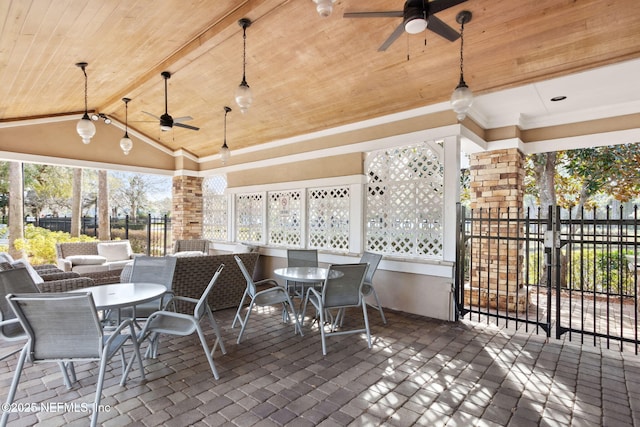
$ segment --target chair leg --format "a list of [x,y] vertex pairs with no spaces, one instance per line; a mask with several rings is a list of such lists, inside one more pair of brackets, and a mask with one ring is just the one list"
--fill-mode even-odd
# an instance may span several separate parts
[[[26,360],[29,348],[27,343],[23,348],[21,352],[15,369],[15,373],[10,387],[6,402],[6,407],[10,408],[14,400],[23,367]],[[2,412],[2,416],[0,420],[0,426],[5,426],[8,420],[8,418],[11,412],[3,410]]]
[[206,357],[210,366],[215,379],[218,380],[219,376],[212,357],[212,353],[209,349],[203,332],[200,326],[196,320],[196,330],[201,342]]
[[318,313],[319,313],[320,320],[319,327],[321,334],[322,349],[323,355],[327,356],[326,355],[326,340],[324,323],[325,321],[325,311],[321,304],[319,307],[314,305]]
[[368,345],[368,349],[372,347],[371,339],[370,330],[367,311],[367,305],[363,298],[362,300],[362,304],[364,321],[365,325],[366,332]]
[[206,309],[208,318],[216,336],[216,339],[213,348],[212,353],[215,352],[216,347],[219,345],[223,355],[227,353],[222,339],[222,335],[218,325],[211,311],[209,306],[207,304]]
[[139,364],[139,368],[141,373],[141,379],[145,381],[145,372],[140,351],[138,342],[135,333],[134,327],[135,326],[131,325],[131,339],[134,350],[130,360],[126,365],[126,369],[123,363],[123,368],[124,370],[120,385],[124,386],[129,373],[135,359],[137,359]]
[[379,312],[383,322],[383,324],[387,324],[386,318],[384,314],[379,300],[377,294],[375,290],[375,288],[371,287],[372,293],[376,302],[376,307]]
[[246,288],[242,298],[237,310],[236,314],[232,323],[232,328],[234,328],[236,324],[237,321],[241,321],[239,322],[242,323],[242,318],[241,320],[240,314],[246,298],[247,296],[247,291]]
[[242,336],[244,332],[253,308],[254,304],[253,298],[251,302],[249,305],[247,313],[245,318],[243,322],[240,318],[240,322],[242,326],[237,340],[237,344],[240,344]]
[[298,315],[297,315],[292,301],[290,297],[287,294],[287,302],[283,304],[284,308],[283,308],[288,314],[288,311],[286,307],[286,304],[288,304],[291,310],[291,314],[294,319],[295,324],[294,329],[294,334],[298,332],[299,330],[300,335],[304,337],[301,327],[301,323],[299,322]]

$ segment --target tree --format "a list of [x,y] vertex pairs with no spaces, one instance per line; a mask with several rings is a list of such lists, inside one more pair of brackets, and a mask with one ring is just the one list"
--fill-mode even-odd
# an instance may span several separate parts
[[68,210],[70,207],[70,200],[72,193],[72,173],[70,168],[38,164],[26,164],[24,167],[25,187],[26,193],[25,205],[33,216],[39,217],[42,212],[46,209],[50,210],[53,215],[58,215],[60,210]]
[[15,247],[14,242],[18,239],[24,238],[23,223],[24,214],[23,209],[23,165],[19,162],[9,162],[9,191],[10,195],[9,216],[9,234],[10,238],[9,245],[9,253],[15,258],[23,258],[23,253]]
[[72,202],[71,217],[71,222],[70,233],[72,237],[80,237],[82,215],[81,202],[82,192],[83,170],[80,168],[75,168],[73,171]]
[[111,240],[109,206],[108,185],[107,174],[107,170],[98,170],[98,217],[99,221],[98,230],[98,238],[101,240]]
[[157,176],[136,173],[134,174],[124,174],[121,176],[122,184],[117,190],[117,194],[113,197],[120,201],[115,203],[121,204],[122,209],[126,206],[131,219],[135,221],[139,210],[148,209],[150,205],[149,199],[149,195],[157,192],[161,190],[166,181]]

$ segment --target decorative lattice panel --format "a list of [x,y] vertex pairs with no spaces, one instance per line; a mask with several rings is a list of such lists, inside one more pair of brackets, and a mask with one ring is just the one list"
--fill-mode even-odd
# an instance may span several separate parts
[[341,187],[330,188],[310,189],[308,192],[308,221],[309,233],[308,248],[327,249],[348,252],[349,248],[349,216],[350,208],[349,189]]
[[236,237],[234,241],[259,243],[262,241],[263,225],[263,193],[248,193],[246,194],[237,194],[235,199],[236,213]]
[[268,197],[268,245],[300,247],[302,243],[302,226],[301,222],[302,210],[302,195],[301,191],[285,191],[281,192],[269,192]]
[[369,179],[367,197],[367,248],[372,251],[391,255],[414,256],[437,259],[442,259],[443,225],[443,203],[444,169],[441,159],[441,151],[437,145],[425,144],[370,153],[367,162],[367,172]]
[[216,176],[208,177],[203,180],[203,238],[213,240],[227,240],[228,230],[228,205],[227,198],[224,194],[227,184],[225,177],[220,175]]

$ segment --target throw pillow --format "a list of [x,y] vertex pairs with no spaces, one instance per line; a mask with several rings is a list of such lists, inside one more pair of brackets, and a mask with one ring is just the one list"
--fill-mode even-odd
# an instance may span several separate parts
[[130,245],[128,241],[123,241],[121,242],[112,242],[98,243],[97,246],[98,255],[103,256],[107,259],[107,262],[119,261],[131,259],[132,251]]

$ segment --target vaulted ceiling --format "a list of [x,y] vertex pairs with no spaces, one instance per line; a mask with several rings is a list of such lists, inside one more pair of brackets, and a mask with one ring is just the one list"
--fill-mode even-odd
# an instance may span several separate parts
[[[217,154],[222,142],[224,106],[230,106],[227,138],[233,150],[448,101],[458,81],[460,41],[451,42],[429,31],[415,35],[402,34],[384,53],[377,50],[398,25],[402,18],[343,19],[344,12],[402,10],[402,0],[336,0],[332,16],[321,19],[312,0],[64,0],[5,0],[0,5],[0,122],[11,123],[32,119],[76,115],[84,110],[84,77],[76,62],[88,62],[88,108],[124,123],[124,97],[129,97],[129,127],[172,150],[185,150],[200,158]],[[491,108],[502,107],[516,122],[528,114],[519,89],[558,77],[640,58],[640,1],[632,0],[470,0],[438,13],[437,18],[459,31],[455,15],[464,9],[473,12],[472,21],[465,26],[465,79],[478,98],[478,114],[491,122]],[[606,100],[607,84],[629,84],[631,96],[637,93],[637,75],[594,82],[592,87],[572,87],[570,79],[551,87],[556,91],[569,90],[582,94],[574,109],[589,102],[628,102]],[[255,99],[247,114],[241,114],[234,101],[234,92],[242,78],[242,29],[237,22],[246,17],[254,22],[247,30],[246,77]],[[173,117],[193,116],[187,124],[201,128],[197,131],[179,128],[161,133],[158,122],[142,111],[159,116],[164,112],[163,70],[173,73],[168,82],[168,111]],[[567,94],[535,92],[534,98]],[[496,126],[509,124],[496,119]],[[513,98],[497,97],[504,92]],[[585,100],[592,91],[595,99]]]

